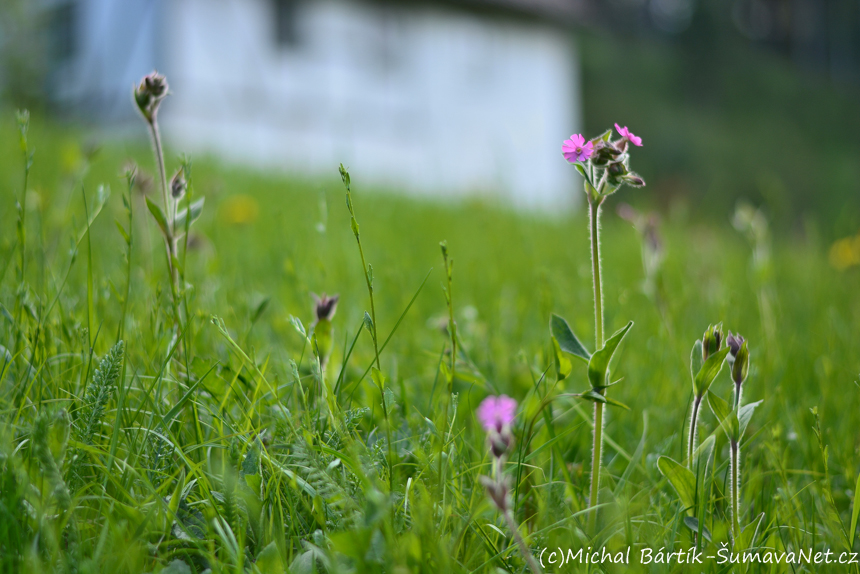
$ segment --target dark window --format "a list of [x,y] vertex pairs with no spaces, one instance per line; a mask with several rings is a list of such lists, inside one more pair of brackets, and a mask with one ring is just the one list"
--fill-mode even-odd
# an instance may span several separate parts
[[68,1],[57,4],[50,12],[49,25],[50,56],[53,62],[62,62],[67,61],[73,57],[77,48],[77,37],[76,33],[77,21],[77,7],[74,2]]
[[279,47],[288,47],[293,48],[298,46],[300,42],[300,38],[298,22],[299,10],[299,0],[273,0],[274,6],[274,12],[275,38],[276,42]]

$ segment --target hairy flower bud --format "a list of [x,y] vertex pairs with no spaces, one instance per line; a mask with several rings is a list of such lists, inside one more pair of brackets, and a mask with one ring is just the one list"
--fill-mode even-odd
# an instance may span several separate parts
[[611,142],[600,139],[592,142],[594,146],[590,159],[593,165],[601,167],[608,165],[609,163],[618,161],[623,152],[619,149]]
[[717,352],[721,349],[723,340],[722,329],[722,323],[715,325],[711,325],[705,333],[702,342],[703,360],[707,360],[711,355]]
[[744,382],[747,377],[749,368],[749,352],[747,342],[741,339],[742,343],[740,344],[736,353],[734,351],[734,346],[731,354],[735,357],[732,364],[732,378],[736,385],[740,386]]
[[726,343],[730,349],[730,353],[727,360],[732,364],[735,360],[741,347],[745,341],[744,337],[740,334],[734,335],[730,330],[726,338]]
[[317,322],[324,320],[330,321],[335,315],[339,299],[339,295],[327,296],[324,292],[321,297],[314,295],[315,301],[315,314]]
[[495,458],[500,459],[508,453],[513,445],[513,436],[508,426],[504,426],[498,433],[495,429],[488,431],[488,440],[491,452]]
[[134,90],[134,99],[140,111],[146,120],[151,122],[154,118],[161,101],[168,94],[168,84],[165,77],[155,71],[145,76]]
[[510,499],[509,494],[510,490],[506,479],[494,480],[486,476],[482,476],[478,478],[485,488],[488,496],[495,506],[502,512],[506,512],[510,504]]
[[181,199],[185,194],[187,187],[187,183],[183,175],[183,172],[180,168],[173,177],[170,184],[171,196],[176,200]]

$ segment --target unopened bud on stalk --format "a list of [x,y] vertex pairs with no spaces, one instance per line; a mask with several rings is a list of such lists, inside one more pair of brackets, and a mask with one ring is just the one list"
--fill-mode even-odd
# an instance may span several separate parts
[[747,342],[741,338],[741,343],[736,352],[733,346],[731,354],[733,356],[732,369],[732,378],[736,385],[740,386],[744,382],[747,377],[749,368],[749,352]]
[[168,84],[165,77],[155,71],[145,76],[134,90],[134,99],[140,111],[146,120],[152,122],[156,114],[159,105],[168,92]]
[[708,330],[704,333],[702,344],[703,360],[707,360],[709,356],[715,353],[721,349],[723,340],[722,329],[722,323],[709,326]]
[[506,478],[500,478],[496,480],[482,475],[479,479],[485,488],[488,496],[495,506],[502,512],[506,512],[510,504],[510,499],[509,494],[510,490]]
[[171,196],[177,201],[183,197],[187,188],[187,183],[183,175],[183,170],[179,169],[173,177],[170,184]]
[[735,360],[741,347],[745,341],[744,337],[740,334],[734,335],[730,330],[726,338],[726,343],[730,349],[730,353],[727,359],[732,364]]
[[315,301],[315,314],[317,322],[325,320],[330,321],[335,315],[339,299],[339,295],[328,296],[324,293],[321,297],[314,295]]

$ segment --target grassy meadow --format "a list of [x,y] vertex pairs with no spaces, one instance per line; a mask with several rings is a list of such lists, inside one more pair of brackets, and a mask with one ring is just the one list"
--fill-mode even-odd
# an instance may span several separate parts
[[[658,245],[615,213],[622,201],[637,204],[639,189],[624,188],[605,203],[602,237],[606,332],[634,323],[613,361],[611,397],[630,408],[608,407],[598,522],[587,526],[592,403],[573,396],[588,389],[585,364],[573,360],[570,376],[560,380],[548,323],[553,312],[565,317],[587,347],[594,348],[594,317],[586,207],[559,215],[521,214],[480,201],[413,199],[363,186],[361,165],[351,166],[352,196],[365,259],[372,267],[380,369],[364,318],[371,304],[336,165],[331,178],[311,181],[232,168],[209,158],[193,158],[188,196],[206,198],[202,216],[180,248],[182,326],[175,330],[164,246],[143,197],[159,198],[152,155],[145,143],[104,142],[97,152],[77,130],[34,116],[28,140],[35,153],[27,187],[13,112],[5,111],[0,126],[0,510],[0,572],[273,572],[526,572],[528,565],[477,477],[490,473],[490,456],[474,411],[485,396],[505,393],[520,402],[507,469],[518,530],[537,557],[543,549],[631,548],[631,564],[544,564],[547,571],[859,572],[858,565],[638,564],[641,548],[672,551],[697,545],[712,554],[731,541],[727,502],[729,442],[709,408],[701,414],[700,440],[715,435],[714,459],[702,494],[706,540],[694,537],[676,493],[656,464],[662,454],[683,462],[691,395],[690,348],[712,322],[746,336],[751,356],[744,402],[760,401],[741,444],[740,520],[752,549],[857,551],[855,499],[859,462],[860,277],[857,266],[838,272],[828,261],[829,242],[815,233],[770,234],[759,215],[751,234],[733,225],[732,214],[702,214],[694,202],[676,202],[661,214]],[[309,333],[315,320],[313,294],[339,294],[331,356],[321,374]],[[451,396],[447,384],[452,360],[441,240],[453,261],[451,291],[458,339]],[[729,400],[733,386],[724,367],[709,391]],[[131,161],[140,165],[134,187],[121,175]],[[168,175],[177,167],[176,150],[168,150]]]

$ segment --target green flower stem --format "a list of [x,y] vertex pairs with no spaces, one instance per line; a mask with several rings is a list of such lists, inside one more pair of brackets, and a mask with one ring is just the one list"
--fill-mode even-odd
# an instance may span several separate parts
[[179,329],[181,325],[178,300],[178,273],[173,261],[176,255],[176,242],[174,238],[173,221],[174,223],[173,211],[170,206],[164,159],[160,133],[155,115],[151,119],[147,120],[153,144],[153,149],[159,173],[165,215],[168,219],[167,231],[164,235],[168,269],[170,277],[171,291],[175,323],[176,328]]
[[698,416],[703,396],[696,396],[694,399],[690,422],[687,451],[687,465],[691,470],[693,466],[693,456],[696,446],[697,424]]
[[507,509],[503,514],[508,526],[512,533],[515,541],[517,544],[529,568],[533,574],[541,574],[542,572],[533,555],[529,550],[519,531],[518,527],[513,517],[511,510]]
[[739,517],[739,494],[740,472],[739,461],[740,455],[739,442],[733,439],[731,441],[731,450],[730,471],[731,475],[730,494],[731,515],[733,537],[736,542],[740,534]]
[[[591,248],[594,293],[596,350],[602,349],[604,343],[603,314],[603,300],[601,279],[600,262],[599,224],[600,210],[603,199],[602,197],[593,201],[589,198]],[[600,473],[602,461],[603,427],[603,403],[595,401],[594,410],[592,465],[591,484],[589,506],[595,510],[589,514],[589,526],[592,531],[596,523]],[[605,389],[597,391],[605,395]]]

